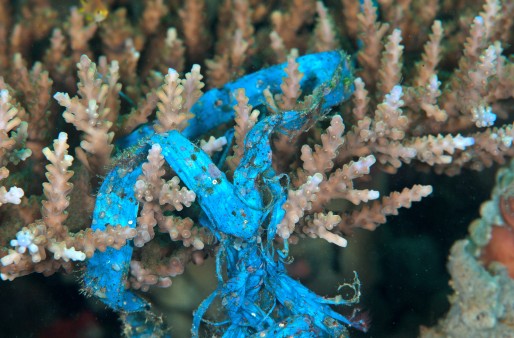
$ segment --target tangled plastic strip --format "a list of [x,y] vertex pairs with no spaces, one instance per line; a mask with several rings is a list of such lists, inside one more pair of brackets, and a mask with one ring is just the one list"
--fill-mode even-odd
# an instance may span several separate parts
[[[271,150],[269,139],[274,129],[288,125],[293,121],[306,121],[306,113],[290,111],[283,114],[266,117],[251,130],[245,141],[245,154],[234,174],[234,185],[227,183],[224,187],[218,186],[218,192],[223,191],[225,203],[230,206],[230,210],[241,210],[233,215],[234,219],[227,220],[224,209],[221,213],[216,200],[211,203],[205,198],[206,192],[213,188],[210,184],[212,178],[200,178],[199,176],[208,175],[206,169],[198,176],[198,172],[213,165],[208,156],[196,156],[196,161],[188,163],[188,157],[196,151],[190,149],[191,143],[178,133],[166,137],[174,141],[168,143],[160,142],[165,159],[190,189],[199,193],[204,191],[198,202],[208,215],[213,215],[211,231],[219,233],[220,221],[225,228],[227,221],[230,227],[243,225],[243,231],[253,232],[253,236],[240,244],[240,236],[218,234],[223,239],[217,256],[217,271],[219,283],[217,290],[201,304],[194,317],[192,333],[194,337],[198,336],[201,321],[206,311],[216,297],[221,298],[229,320],[228,328],[224,332],[224,337],[246,337],[255,333],[287,328],[290,332],[298,332],[306,329],[304,321],[309,320],[308,332],[312,335],[322,332],[331,336],[344,336],[347,332],[345,325],[365,329],[365,323],[361,321],[353,321],[331,309],[327,304],[344,305],[352,304],[358,300],[360,293],[358,280],[348,285],[354,292],[352,299],[346,300],[341,297],[334,299],[327,299],[316,295],[304,286],[287,275],[283,260],[277,260],[273,251],[273,236],[279,221],[283,216],[281,205],[285,198],[286,191],[279,184],[273,172],[271,165]],[[268,182],[278,186],[270,188],[275,194],[275,203],[264,207],[261,194],[253,194],[253,190],[259,192],[261,188],[256,186],[251,189],[244,187],[244,193],[238,193],[237,181],[248,182],[247,186],[257,185],[259,175],[268,176]],[[259,236],[258,229],[266,228],[268,233],[265,241]],[[279,212],[280,216],[271,215],[269,224],[265,220],[270,210],[274,213]],[[224,265],[227,272],[227,280],[223,280],[221,272]],[[259,224],[250,224],[247,219],[261,219]],[[278,314],[270,315],[270,310],[277,306]],[[261,155],[258,161],[254,156],[254,150]],[[240,203],[240,199],[246,199],[243,207]],[[261,209],[254,208],[261,204]]]
[[[272,94],[281,93],[280,86],[283,78],[287,76],[284,70],[287,64],[279,64],[244,76],[219,88],[212,89],[203,94],[196,103],[192,106],[191,111],[195,116],[189,121],[189,125],[182,131],[183,135],[190,139],[195,139],[205,134],[210,130],[224,123],[234,121],[234,107],[237,103],[235,95],[237,89],[244,88],[249,104],[255,107],[267,105],[263,92],[268,88]],[[353,92],[353,81],[350,66],[349,68],[350,59],[343,51],[331,51],[302,56],[297,58],[299,70],[304,74],[299,84],[303,93],[312,93],[315,89],[325,85],[323,109],[329,108],[337,105],[348,98]],[[125,148],[137,145],[144,138],[154,134],[153,128],[149,125],[145,125],[126,137],[116,142],[118,147]]]
[[[281,207],[285,199],[285,191],[271,167],[271,151],[268,137],[277,128],[293,132],[320,116],[309,116],[309,112],[288,112],[267,117],[256,125],[246,139],[245,154],[234,175],[233,185],[204,152],[193,145],[187,138],[194,138],[233,118],[232,106],[236,103],[231,92],[238,88],[245,88],[250,104],[256,106],[264,103],[263,90],[267,88],[276,93],[284,75],[282,64],[246,76],[222,88],[209,91],[192,107],[196,116],[182,133],[174,131],[160,135],[150,135],[148,145],[160,143],[164,157],[190,190],[194,191],[206,217],[200,217],[201,224],[209,228],[219,240],[221,248],[217,257],[219,286],[215,293],[204,301],[195,315],[193,332],[197,334],[203,314],[216,297],[233,297],[226,307],[229,327],[225,332],[225,336],[246,336],[261,331],[273,332],[287,324],[292,331],[304,329],[307,319],[311,331],[320,330],[326,333],[342,335],[346,330],[343,324],[364,328],[360,321],[354,322],[335,312],[327,304],[327,300],[316,295],[286,275],[283,261],[275,259],[273,244],[276,228],[284,213]],[[103,252],[98,252],[89,260],[84,279],[85,287],[110,307],[123,313],[144,312],[149,308],[147,302],[124,288],[132,252],[132,244],[118,250],[110,248]],[[322,114],[349,97],[353,89],[347,56],[341,52],[327,52],[302,57],[298,59],[303,76],[302,91],[314,91],[319,100],[315,111]],[[102,230],[109,224],[135,227],[138,205],[133,192],[134,183],[141,172],[142,160],[136,160],[129,168],[117,167],[110,172],[101,187],[96,202],[92,228]],[[138,131],[121,146],[129,145],[146,133]],[[261,195],[265,188],[273,195],[267,205]],[[259,240],[259,229],[268,231],[264,244]],[[224,282],[221,274],[222,264],[226,267],[228,280]],[[332,304],[347,304],[353,302],[337,299]],[[141,147],[135,152],[144,153],[149,147]],[[357,297],[358,290],[356,282],[353,287]],[[220,196],[225,203],[219,206]],[[264,290],[268,296],[263,298]]]

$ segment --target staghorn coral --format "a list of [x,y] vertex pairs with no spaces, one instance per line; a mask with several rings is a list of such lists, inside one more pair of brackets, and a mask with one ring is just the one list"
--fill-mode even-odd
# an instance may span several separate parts
[[[30,0],[25,3],[4,1],[0,14],[0,47],[2,106],[6,119],[3,176],[5,187],[0,192],[4,200],[21,204],[0,209],[2,278],[11,279],[35,271],[48,275],[61,270],[83,269],[69,260],[90,258],[96,250],[122,246],[131,239],[138,247],[130,264],[130,286],[146,291],[151,285],[170,287],[172,277],[187,271],[187,263],[212,254],[220,244],[199,221],[198,206],[191,191],[184,187],[171,169],[162,166],[157,147],[150,147],[151,154],[143,153],[144,141],[122,152],[116,149],[119,139],[137,129],[142,135],[149,130],[137,127],[149,122],[157,133],[185,129],[195,113],[191,110],[202,94],[203,81],[199,64],[206,67],[205,81],[211,87],[221,86],[267,64],[286,61],[281,83],[269,91],[264,102],[251,106],[248,102],[249,89],[234,91],[235,103],[223,108],[235,112],[235,119],[213,133],[215,137],[201,147],[212,157],[228,158],[221,168],[231,180],[244,155],[244,138],[263,116],[294,110],[308,112],[314,117],[298,132],[272,134],[273,170],[290,178],[284,216],[278,227],[278,242],[293,243],[306,236],[319,237],[343,247],[347,245],[347,236],[358,228],[372,230],[403,208],[433,192],[429,185],[415,185],[398,193],[367,186],[366,180],[380,170],[393,175],[405,165],[455,176],[465,168],[480,170],[511,157],[513,134],[508,104],[514,95],[514,66],[508,56],[514,6],[510,1],[475,2],[467,8],[459,2],[430,3],[421,16],[415,15],[420,3],[379,1],[380,7],[368,0],[359,9],[348,0],[338,4],[309,1],[277,1],[263,4],[253,1],[223,1],[218,8],[204,1],[105,1],[110,13],[100,24],[89,21],[77,8],[55,9],[48,2]],[[115,167],[130,168],[132,163],[148,156],[149,163],[133,189],[141,204],[134,230],[114,224],[102,231],[89,231],[91,213],[79,206],[98,191],[101,177]],[[336,108],[328,119],[320,118],[324,98],[322,94],[300,88],[304,70],[295,60],[299,55],[343,47],[356,54],[356,79],[338,79],[356,87],[351,101]],[[80,145],[72,154],[56,153],[67,145],[55,130],[67,129],[71,144]],[[82,187],[79,195],[69,199],[73,171],[81,173],[74,185]],[[47,175],[49,182],[42,186],[44,161],[43,156],[54,157]],[[35,179],[11,185],[16,173],[34,173]],[[55,153],[41,150],[56,136]],[[28,223],[17,216],[29,209],[33,215]],[[223,135],[235,123],[235,136]],[[64,111],[49,99],[53,95]],[[80,132],[70,132],[69,122]],[[46,198],[38,207],[38,196]],[[69,155],[77,158],[72,167]],[[181,76],[184,68],[192,71]]]

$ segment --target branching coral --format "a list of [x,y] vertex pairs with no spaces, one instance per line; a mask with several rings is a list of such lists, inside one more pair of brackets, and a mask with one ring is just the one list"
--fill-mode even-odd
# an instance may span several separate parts
[[[0,178],[1,278],[10,280],[33,272],[47,274],[85,268],[81,261],[91,264],[118,249],[127,256],[123,264],[111,266],[117,272],[118,293],[123,296],[125,284],[137,290],[171,286],[172,277],[182,274],[190,261],[201,262],[218,251],[232,254],[227,264],[236,274],[259,273],[261,264],[275,267],[266,273],[277,278],[269,283],[282,291],[285,274],[272,258],[247,247],[247,232],[208,225],[202,207],[217,213],[187,178],[196,165],[178,172],[179,160],[164,161],[169,151],[155,139],[156,135],[180,135],[196,142],[198,151],[213,164],[205,169],[216,179],[216,185],[233,184],[242,196],[260,196],[260,207],[273,205],[277,208],[257,222],[259,244],[277,255],[287,252],[288,245],[306,237],[318,237],[344,248],[348,236],[357,228],[372,230],[403,209],[433,192],[430,185],[415,185],[398,192],[368,186],[365,181],[379,170],[392,175],[405,165],[455,176],[465,168],[481,170],[512,156],[513,131],[510,103],[514,97],[514,66],[510,57],[514,6],[511,1],[459,2],[429,2],[419,14],[421,2],[362,1],[360,7],[354,2],[277,1],[225,0],[217,7],[205,1],[106,1],[102,23],[90,21],[82,11],[72,7],[65,13],[40,0],[22,2],[0,1]],[[303,59],[300,55],[342,48],[355,53],[356,71],[350,71],[351,56],[336,66],[328,66],[334,52]],[[318,316],[286,318],[292,328],[304,319],[320,329]],[[253,332],[273,332],[279,327],[267,320],[252,327]],[[86,281],[85,291],[102,297],[102,282]],[[135,180],[112,197],[111,193],[125,176]],[[265,66],[285,62],[267,72],[245,76]],[[127,210],[119,207],[128,195],[132,204]],[[205,69],[205,81],[212,90],[203,93],[204,79],[200,69]],[[256,166],[270,161],[271,166],[263,173]],[[248,261],[246,255],[258,255],[260,264]],[[258,129],[270,140],[251,136]],[[247,262],[250,271],[244,272],[237,262]],[[228,332],[244,330],[233,322]],[[345,324],[363,325],[349,316]],[[32,180],[19,180],[19,176],[31,173]],[[232,204],[220,198],[219,209]],[[298,299],[276,299],[278,305]],[[47,157],[46,182],[41,184]],[[272,305],[260,303],[261,309],[270,310]],[[195,161],[196,152],[182,162]],[[80,146],[68,153],[68,144]],[[53,150],[45,147],[54,137]],[[260,153],[258,143],[267,144]],[[215,295],[227,295],[225,288]],[[245,313],[242,306],[235,313]]]

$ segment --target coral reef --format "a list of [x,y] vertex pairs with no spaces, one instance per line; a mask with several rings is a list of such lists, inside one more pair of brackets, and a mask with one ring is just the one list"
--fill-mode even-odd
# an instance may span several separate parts
[[[221,313],[212,318],[227,322],[219,327],[206,320],[202,326],[209,333],[252,334],[291,333],[348,335],[345,325],[365,329],[365,319],[356,311],[341,315],[313,296],[300,283],[291,282],[311,304],[293,307],[300,299],[284,286],[290,279],[284,269],[289,248],[309,237],[320,238],[342,249],[358,229],[374,230],[390,216],[433,193],[428,181],[391,191],[377,183],[378,177],[401,178],[405,165],[417,170],[455,176],[467,170],[483,170],[512,156],[513,127],[511,115],[514,96],[514,64],[512,58],[514,4],[511,0],[463,1],[271,1],[235,0],[203,1],[149,0],[61,1],[59,6],[49,0],[0,1],[0,160],[0,278],[11,281],[34,272],[48,276],[58,272],[80,274],[85,294],[96,296],[117,311],[130,312],[123,302],[158,287],[167,288],[194,263],[200,265],[216,256],[218,287],[212,297],[222,296]],[[504,190],[492,231],[490,243],[476,236],[455,246],[449,264],[457,289],[467,287],[456,282],[469,275],[474,289],[491,279],[508,286],[507,273],[499,272],[491,278],[475,258],[480,257],[485,265],[497,260],[511,269],[509,217],[511,198]],[[244,306],[235,307],[230,291],[242,293],[258,306],[260,321],[252,320]],[[207,167],[212,187],[189,175],[199,169],[188,161],[197,159]],[[358,299],[358,280],[351,285],[354,295],[325,300],[329,304],[349,305]],[[503,308],[482,318],[485,325],[504,320],[506,309],[499,301],[489,306]],[[221,210],[228,216],[241,210],[248,211],[238,224],[219,220]],[[200,319],[213,300],[210,296],[194,318],[194,334],[199,334]],[[115,274],[113,291],[101,277],[107,265]],[[217,208],[203,194],[224,188],[233,192],[216,195]],[[170,153],[177,143],[190,159]],[[161,329],[160,319],[147,312],[157,327]],[[143,320],[123,314],[124,322]],[[238,292],[226,285],[241,283]],[[136,335],[127,324],[125,334]],[[253,209],[267,212],[250,216]],[[338,54],[338,63],[329,63]]]
[[445,318],[440,321],[438,325],[432,328],[422,328],[421,337],[510,337],[514,331],[514,281],[512,274],[512,254],[514,250],[509,220],[512,214],[504,209],[505,199],[509,199],[514,179],[514,161],[509,166],[498,171],[495,187],[490,200],[483,203],[480,210],[481,218],[474,221],[470,225],[468,238],[456,242],[451,249],[448,266],[452,278],[451,285],[455,292],[450,296],[451,308]]

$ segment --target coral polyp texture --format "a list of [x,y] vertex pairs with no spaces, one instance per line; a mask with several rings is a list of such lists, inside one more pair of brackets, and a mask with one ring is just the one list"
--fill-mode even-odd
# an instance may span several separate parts
[[422,328],[421,337],[460,337],[464,336],[479,337],[494,337],[511,336],[514,331],[514,282],[513,278],[514,250],[514,232],[512,228],[512,221],[513,211],[510,207],[511,196],[514,180],[514,161],[510,165],[500,170],[496,178],[496,184],[492,192],[491,199],[483,203],[480,209],[480,218],[473,221],[469,227],[469,237],[456,241],[451,249],[448,266],[452,279],[452,287],[454,291],[450,298],[451,308],[447,315],[433,328]]
[[[429,179],[390,191],[382,183],[388,176],[400,181],[408,170],[454,176],[504,163],[513,153],[512,105],[514,98],[514,65],[511,54],[514,37],[514,1],[500,1],[310,1],[197,0],[187,1],[90,0],[53,2],[44,0],[0,1],[0,217],[0,276],[4,284],[30,274],[75,274],[84,294],[104,303],[121,317],[125,336],[166,336],[173,334],[174,318],[164,318],[151,293],[160,288],[170,288],[196,265],[214,265],[211,293],[189,313],[192,336],[257,337],[349,336],[352,330],[368,331],[370,320],[359,304],[365,279],[359,278],[360,267],[332,293],[318,295],[292,276],[302,270],[292,265],[295,245],[317,238],[344,252],[351,244],[350,238],[362,229],[370,231],[434,192]],[[512,188],[502,188],[498,202],[498,220],[477,243],[456,242],[449,264],[457,294],[447,320],[466,320],[487,314],[455,310],[464,273],[480,287],[486,274],[505,293],[513,275]],[[466,328],[442,320],[437,328],[422,328],[423,335],[459,336]],[[499,296],[493,305],[503,308],[479,322],[486,326],[512,317],[512,304],[502,304]],[[464,254],[472,255],[474,272],[462,271]],[[511,332],[508,323],[502,322],[501,332]]]

